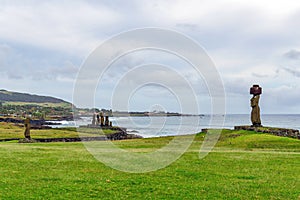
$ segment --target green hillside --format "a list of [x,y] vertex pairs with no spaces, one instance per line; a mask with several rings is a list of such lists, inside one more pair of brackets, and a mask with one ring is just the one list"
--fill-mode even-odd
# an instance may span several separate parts
[[24,93],[14,92],[5,90],[1,89],[3,90],[0,90],[0,102],[2,102],[2,104],[6,105],[10,104],[11,105],[23,105],[34,104],[38,104],[41,106],[58,106],[56,105],[62,106],[71,105],[71,103],[64,101],[64,100],[48,96],[43,96],[30,94]]
[[43,119],[47,118],[48,119],[52,119],[53,116],[72,116],[72,104],[68,102],[61,99],[48,96],[43,96],[24,93],[14,92],[1,89],[0,92],[0,115],[3,116],[13,117],[14,116],[24,116],[24,114],[31,114],[34,118]]

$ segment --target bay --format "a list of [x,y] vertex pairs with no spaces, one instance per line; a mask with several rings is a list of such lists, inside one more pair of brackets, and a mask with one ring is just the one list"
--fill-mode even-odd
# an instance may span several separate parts
[[[218,115],[190,116],[158,117],[159,116],[147,117],[111,117],[110,119],[114,126],[118,126],[126,128],[128,132],[140,135],[146,138],[149,137],[156,137],[174,135],[179,135],[196,133],[201,131],[201,129],[208,128],[225,128],[232,129],[236,126],[241,125],[251,125],[250,115],[246,114],[229,114],[224,116]],[[268,114],[266,115],[262,115],[261,118],[263,126],[279,127],[282,128],[300,129],[300,115],[294,114]],[[54,127],[77,127],[81,125],[86,125],[91,123],[92,117],[85,117],[75,122],[73,121],[61,121],[62,124]],[[222,122],[224,119],[224,125]]]

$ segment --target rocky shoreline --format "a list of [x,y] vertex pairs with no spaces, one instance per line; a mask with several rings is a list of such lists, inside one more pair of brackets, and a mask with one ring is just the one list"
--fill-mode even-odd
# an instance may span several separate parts
[[[52,122],[54,121],[50,122],[45,120],[33,120],[31,119],[30,121],[31,125],[58,125],[62,124],[58,122]],[[0,122],[14,123],[19,124],[23,124],[24,122],[25,121],[21,119],[9,118],[0,118]],[[54,120],[57,121],[62,121],[60,120]]]
[[285,137],[289,137],[293,138],[300,139],[300,135],[299,130],[283,128],[265,127],[255,127],[246,125],[244,126],[236,126],[235,125],[234,130],[246,130],[258,132],[262,133],[266,133],[278,136]]
[[[61,119],[52,121],[40,120],[34,120],[30,119],[31,129],[50,129],[52,128],[51,125],[61,125],[61,123],[54,121],[61,121]],[[21,119],[9,118],[0,118],[0,122],[13,123],[17,125],[18,126],[23,127],[24,122],[25,121]]]

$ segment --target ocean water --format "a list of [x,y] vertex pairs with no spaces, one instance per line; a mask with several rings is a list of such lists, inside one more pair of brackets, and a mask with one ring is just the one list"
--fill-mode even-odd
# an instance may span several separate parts
[[[232,129],[236,126],[241,125],[251,125],[250,115],[244,114],[232,114],[224,116],[220,115],[209,116],[211,115],[197,116],[167,117],[120,117],[116,118],[112,117],[109,119],[112,121],[113,125],[122,127],[127,128],[127,131],[136,134],[140,135],[144,137],[157,137],[162,136],[175,135],[190,134],[200,132],[204,128],[227,128]],[[300,129],[300,115],[291,115],[287,114],[283,115],[273,115],[262,115],[261,118],[263,126],[279,127],[284,128]],[[91,123],[92,118],[86,117],[75,122],[71,121],[62,121],[62,125],[56,126],[52,127],[77,127],[80,125],[86,125]]]

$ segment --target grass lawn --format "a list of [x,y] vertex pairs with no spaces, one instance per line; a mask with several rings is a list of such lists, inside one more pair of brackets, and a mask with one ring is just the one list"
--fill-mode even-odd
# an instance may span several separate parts
[[[203,140],[204,134],[198,134],[193,143],[185,154],[176,161],[167,167],[157,171],[141,174],[124,173],[110,168],[99,162],[87,151],[82,143],[40,143],[20,144],[16,142],[0,142],[0,199],[300,199],[300,140],[256,133],[249,131],[236,131],[224,130],[219,141],[213,151],[203,159],[199,159],[199,149]],[[115,141],[114,143],[125,150],[143,153],[153,151],[168,143],[172,137],[155,138]]]

